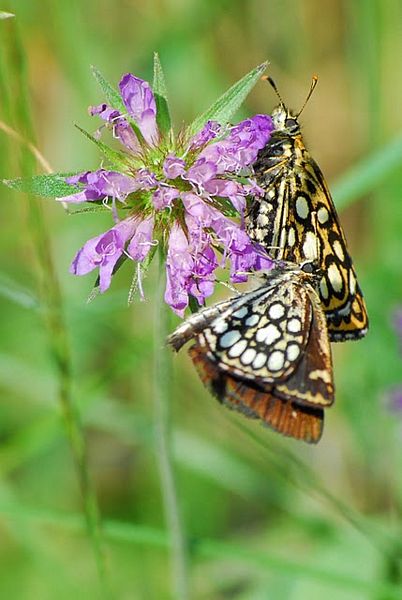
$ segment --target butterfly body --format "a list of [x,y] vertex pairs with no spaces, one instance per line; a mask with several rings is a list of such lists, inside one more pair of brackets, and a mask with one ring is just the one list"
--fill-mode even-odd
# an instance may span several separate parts
[[321,276],[317,289],[326,316],[330,340],[337,341],[360,338],[367,332],[368,322],[365,304],[347,248],[345,236],[342,229],[327,185],[320,169],[305,147],[297,119],[281,104],[273,112],[272,116],[275,128],[268,143],[259,153],[254,168],[256,181],[265,192],[264,197],[252,199],[246,219],[246,227],[251,238],[265,247],[269,254],[275,259],[289,261],[300,264],[305,261],[318,260]]
[[178,351],[188,340],[195,339],[196,344],[190,349],[190,355],[204,383],[221,402],[250,416],[261,420],[283,434],[314,443],[320,439],[323,425],[323,408],[329,407],[334,402],[334,391],[331,353],[324,314],[315,288],[316,276],[293,264],[287,264],[268,273],[260,287],[200,311],[179,326],[167,341]]

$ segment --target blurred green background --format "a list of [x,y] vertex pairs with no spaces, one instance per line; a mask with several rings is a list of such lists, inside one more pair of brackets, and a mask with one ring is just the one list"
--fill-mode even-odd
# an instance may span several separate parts
[[[319,74],[319,85],[301,117],[306,142],[334,190],[369,311],[371,331],[365,340],[333,347],[337,396],[335,406],[327,411],[324,437],[316,448],[289,441],[220,407],[203,388],[185,352],[174,358],[173,426],[177,483],[191,554],[191,598],[251,600],[312,599],[350,600],[402,598],[402,414],[388,410],[387,392],[402,381],[402,363],[391,313],[402,301],[402,74],[402,3],[397,0],[150,0],[22,1],[0,5],[17,16],[0,22],[0,178],[16,177],[33,169],[24,147],[3,129],[5,124],[26,136],[32,120],[37,146],[56,172],[98,167],[99,153],[74,127],[74,122],[93,132],[99,124],[87,115],[87,106],[105,100],[89,70],[95,64],[113,84],[128,70],[151,81],[153,52],[158,50],[164,68],[176,127],[191,120],[248,71],[265,60],[286,102],[297,109],[303,103],[313,73]],[[154,272],[146,282],[147,301],[127,307],[130,268],[121,269],[107,294],[86,305],[94,277],[75,278],[67,273],[70,260],[84,241],[109,227],[109,215],[90,214],[67,216],[54,200],[35,200],[0,187],[1,206],[0,299],[1,338],[0,367],[2,398],[0,410],[0,598],[33,599],[102,598],[91,545],[85,530],[79,486],[58,399],[63,392],[63,365],[54,360],[65,340],[59,300],[50,277],[52,260],[59,284],[72,360],[72,393],[84,424],[91,474],[101,511],[110,584],[115,599],[171,599],[170,563],[155,449],[153,391]],[[272,110],[277,101],[270,87],[260,82],[252,92],[238,117]]]

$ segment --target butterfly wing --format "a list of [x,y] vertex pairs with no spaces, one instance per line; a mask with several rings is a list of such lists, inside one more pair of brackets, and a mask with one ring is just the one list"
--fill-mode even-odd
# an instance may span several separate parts
[[243,295],[199,333],[198,341],[219,368],[245,380],[256,381],[263,384],[286,380],[296,369],[305,351],[309,339],[312,316],[312,306],[306,287],[294,280],[287,280],[269,287],[265,287]]
[[188,351],[203,383],[218,400],[230,408],[238,411],[249,417],[259,419],[274,430],[284,435],[310,443],[317,443],[320,439],[322,434],[324,421],[324,414],[322,409],[299,405],[294,402],[276,397],[272,389],[265,389],[252,382],[238,379],[219,369],[216,364],[207,355],[203,347],[197,343]]
[[253,198],[246,218],[247,230],[252,238],[263,245],[273,258],[299,263],[309,260],[318,260],[322,273],[318,291],[326,314],[330,341],[342,341],[348,339],[358,339],[366,334],[368,326],[368,317],[363,297],[357,282],[356,274],[348,251],[345,238],[327,185],[320,169],[305,148],[300,135],[294,136],[279,136],[279,142],[269,144],[260,153],[254,168],[257,182],[265,191],[265,198]]

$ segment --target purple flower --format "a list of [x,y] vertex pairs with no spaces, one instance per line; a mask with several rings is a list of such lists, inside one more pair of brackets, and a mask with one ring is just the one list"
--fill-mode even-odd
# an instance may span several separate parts
[[229,130],[229,135],[224,139],[208,145],[201,152],[199,157],[212,162],[217,166],[217,173],[223,173],[228,171],[237,172],[255,162],[259,150],[265,146],[270,136],[273,129],[273,124],[271,118],[267,115],[257,115],[252,118],[243,121]]
[[[208,121],[200,131],[190,137],[185,130],[175,138],[173,132],[160,132],[157,125],[157,108],[153,91],[148,83],[130,74],[125,74],[120,82],[119,87],[126,114],[106,104],[101,104],[90,109],[90,113],[101,118],[123,146],[125,154],[115,170],[100,169],[85,172],[66,178],[67,182],[77,187],[63,201],[74,203],[90,202],[95,205],[112,201],[114,227],[86,242],[73,260],[71,272],[80,276],[99,268],[99,285],[101,293],[108,289],[117,263],[124,256],[133,263],[144,264],[154,245],[162,244],[166,251],[166,266],[167,278],[165,301],[182,317],[192,295],[201,304],[213,293],[217,268],[229,266],[232,282],[244,282],[251,271],[271,268],[272,263],[262,249],[252,243],[244,229],[242,217],[245,209],[247,196],[264,194],[252,178],[252,165],[260,149],[268,142],[273,126],[269,116],[257,115],[230,127],[222,126],[215,121]],[[229,204],[238,212],[238,220],[232,220],[233,211]]]
[[84,275],[90,272],[96,268],[99,268],[99,285],[101,293],[106,291],[110,285],[113,270],[119,258],[122,256],[126,242],[133,234],[135,230],[135,220],[131,217],[120,222],[107,232],[89,240],[77,253],[71,265],[70,272],[76,275]]
[[137,124],[145,140],[151,145],[157,144],[159,136],[156,120],[156,104],[153,92],[148,82],[141,80],[128,72],[121,80],[119,85],[121,96],[129,114]]
[[88,171],[77,175],[66,178],[66,182],[73,185],[77,185],[81,184],[85,186],[84,190],[60,199],[64,202],[78,203],[87,201],[100,200],[111,197],[123,202],[128,194],[142,187],[142,183],[133,178],[117,172],[100,169],[93,172]]

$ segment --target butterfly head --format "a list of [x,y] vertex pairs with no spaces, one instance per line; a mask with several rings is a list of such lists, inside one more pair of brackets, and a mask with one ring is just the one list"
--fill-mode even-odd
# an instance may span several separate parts
[[275,131],[283,133],[294,136],[300,133],[300,126],[297,120],[297,115],[292,114],[282,103],[273,110],[271,115],[274,126]]
[[300,110],[295,114],[290,111],[286,106],[272,77],[262,77],[270,83],[279,99],[280,103],[273,111],[271,115],[275,130],[286,135],[294,136],[300,134],[300,126],[298,122],[298,118],[309,100],[315,88],[319,78],[314,74],[309,92]]

